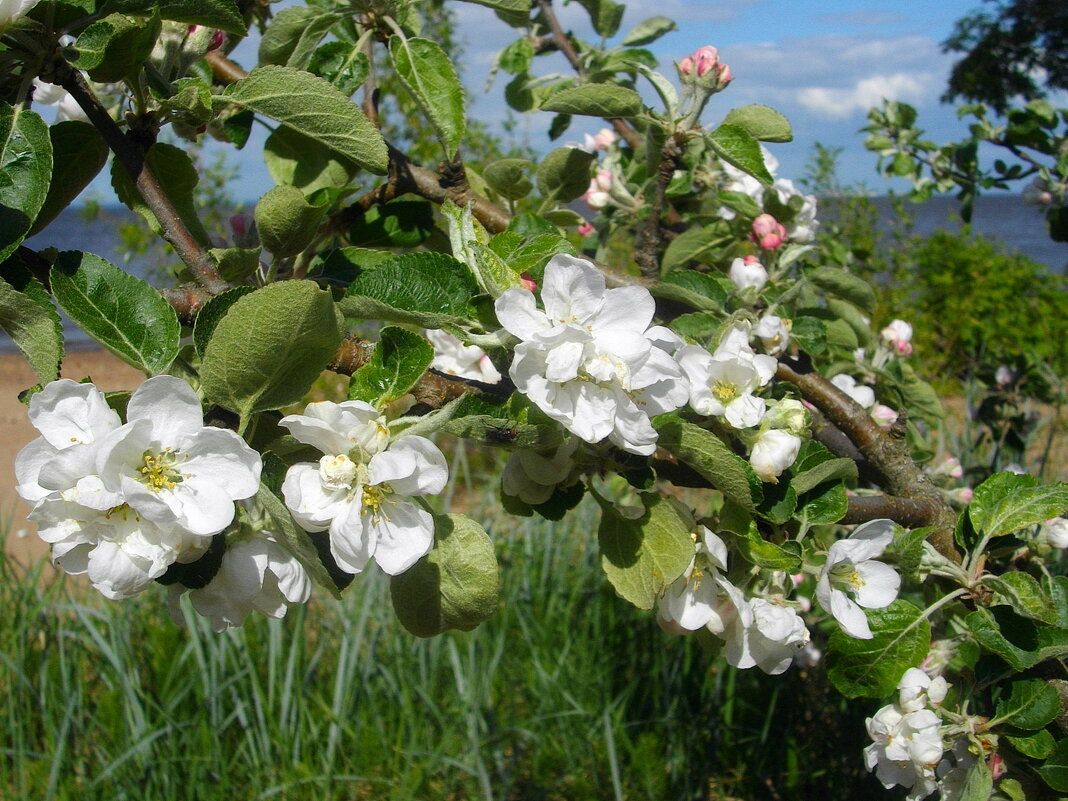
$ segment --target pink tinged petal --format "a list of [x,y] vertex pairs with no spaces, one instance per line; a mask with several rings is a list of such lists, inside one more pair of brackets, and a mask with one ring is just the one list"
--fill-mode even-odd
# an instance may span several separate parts
[[873,635],[866,616],[861,607],[848,598],[844,592],[832,588],[830,596],[830,611],[832,615],[838,622],[843,632],[849,636],[858,639],[872,639]]
[[524,289],[513,288],[505,291],[495,302],[495,313],[502,327],[514,336],[524,341],[531,340],[538,334],[549,330],[552,325],[545,313],[537,308],[534,294]]
[[375,555],[376,547],[375,534],[365,525],[361,511],[361,494],[353,502],[348,504],[330,524],[330,550],[339,567],[346,572],[356,574],[363,571],[371,557]]
[[121,425],[119,415],[108,407],[103,394],[92,384],[84,384],[65,379],[51,382],[31,399],[29,409],[29,420],[55,448],[62,449],[78,443],[89,443]]
[[855,570],[862,583],[855,593],[855,600],[860,606],[871,609],[880,609],[889,606],[897,597],[900,585],[901,578],[893,568],[881,562],[869,560],[856,565]]
[[189,437],[180,452],[185,461],[178,465],[186,480],[181,483],[196,483],[207,482],[220,487],[233,501],[248,498],[256,493],[259,487],[262,460],[257,452],[247,445],[241,437],[232,431],[216,428],[203,428],[193,436]]
[[546,265],[542,285],[542,298],[546,313],[551,320],[559,322],[575,322],[586,324],[590,317],[599,311],[604,302],[605,280],[599,271],[588,261],[565,254],[558,254]]
[[577,378],[585,347],[580,342],[568,342],[552,348],[547,355],[545,362],[546,366],[545,376],[548,381],[563,383]]
[[352,503],[347,499],[348,491],[342,490],[327,492],[323,486],[318,465],[311,463],[300,463],[289,467],[281,489],[286,506],[297,522],[308,531],[315,532],[326,530],[335,518],[348,513],[347,509]]
[[643,334],[649,326],[655,312],[655,302],[647,288],[639,286],[627,286],[607,290],[604,294],[603,305],[593,318],[587,321],[598,332],[632,332],[636,334]]
[[374,556],[375,560],[384,572],[390,575],[398,575],[406,571],[431,549],[433,544],[434,523],[430,513],[408,501],[400,501],[387,507],[381,508],[383,513],[373,519],[369,514],[364,514],[364,524],[374,531],[373,537],[376,541]]
[[152,441],[166,445],[173,445],[181,435],[203,428],[203,414],[200,402],[191,386],[182,379],[171,376],[163,375],[146,380],[131,396],[127,409],[127,422],[145,419],[151,421]]
[[389,450],[373,457],[369,465],[369,484],[388,482],[395,493],[402,496],[433,495],[441,492],[448,480],[448,467],[444,456],[434,443],[424,437],[410,436],[397,439],[390,445]]

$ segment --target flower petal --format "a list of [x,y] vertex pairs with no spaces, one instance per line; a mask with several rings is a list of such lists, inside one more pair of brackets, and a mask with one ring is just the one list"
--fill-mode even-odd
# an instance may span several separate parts
[[191,386],[183,379],[166,375],[160,375],[147,380],[132,394],[127,407],[127,422],[144,419],[151,421],[152,441],[171,446],[182,434],[204,428],[203,414],[200,402]]
[[398,575],[406,571],[432,549],[434,528],[433,519],[429,512],[408,501],[400,501],[390,507],[388,515],[382,515],[372,522],[365,514],[364,523],[373,529],[376,542],[374,558],[383,571],[389,575]]

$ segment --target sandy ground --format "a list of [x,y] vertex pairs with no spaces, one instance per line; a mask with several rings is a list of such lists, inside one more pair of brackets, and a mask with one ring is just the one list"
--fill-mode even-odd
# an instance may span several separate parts
[[[14,492],[14,459],[19,450],[39,434],[28,421],[26,408],[18,400],[18,393],[38,382],[37,378],[23,357],[17,354],[0,354],[0,525],[9,525],[5,551],[23,562],[46,555],[48,549],[36,536],[32,536],[32,524],[25,519],[29,509]],[[89,376],[101,390],[132,390],[145,379],[144,374],[120,361],[108,352],[99,350],[67,353],[63,362],[62,377],[79,380]]]

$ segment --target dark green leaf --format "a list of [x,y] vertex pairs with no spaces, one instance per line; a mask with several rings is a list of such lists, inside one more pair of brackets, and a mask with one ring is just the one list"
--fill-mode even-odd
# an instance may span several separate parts
[[349,229],[349,239],[353,244],[366,248],[410,248],[418,246],[428,239],[436,229],[433,207],[427,200],[398,200],[370,208],[364,215],[354,219]]
[[92,80],[104,83],[117,82],[137,75],[151,52],[161,29],[161,17],[153,16],[150,20],[118,13],[113,13],[92,23],[79,35],[74,47],[73,64],[79,69],[87,71]]
[[333,25],[339,21],[340,17],[310,6],[293,6],[276,11],[270,23],[260,40],[258,55],[259,65],[277,65],[303,69],[307,67],[316,48]]
[[983,582],[994,593],[992,605],[1004,604],[1011,606],[1018,614],[1049,624],[1056,624],[1058,620],[1057,612],[1052,600],[1043,592],[1036,579],[1027,573],[1016,571],[1011,571],[998,575],[989,575],[984,577]]
[[861,278],[841,268],[823,266],[806,272],[805,276],[810,282],[831,294],[849,301],[870,315],[874,307],[875,301],[875,294],[870,284]]
[[653,286],[650,291],[656,297],[681,302],[698,310],[724,312],[727,300],[727,291],[713,276],[689,270],[679,270],[667,274],[662,282]]
[[1063,658],[1068,652],[1068,631],[1058,627],[1046,626],[1020,616],[1004,605],[988,609],[980,608],[966,616],[965,621],[969,629],[983,647],[999,656],[1016,671],[1023,671],[1047,659]]
[[999,478],[1013,474],[998,473],[977,488],[968,515],[978,532],[994,537],[1010,534],[1018,530],[1064,514],[1068,507],[1068,485],[1034,486],[1035,481],[1029,477],[1013,478]]
[[241,36],[247,35],[248,31],[237,4],[234,0],[108,0],[104,10],[108,12],[123,12],[135,15],[147,16],[155,13],[162,19],[217,28]]
[[307,196],[320,188],[340,188],[349,184],[357,169],[355,164],[339,155],[336,151],[320,142],[285,126],[280,126],[271,133],[264,146],[264,160],[271,176],[276,184],[296,186]]
[[434,356],[434,349],[425,338],[404,329],[390,326],[382,329],[369,361],[358,369],[352,376],[348,396],[350,400],[360,400],[381,406],[403,396],[427,370]]
[[691,261],[699,261],[707,254],[725,245],[731,239],[722,227],[711,226],[692,226],[676,237],[670,242],[661,260],[661,274],[667,275],[684,267]]
[[1060,704],[1060,696],[1054,688],[1041,679],[1029,679],[1012,682],[1009,695],[1000,699],[996,707],[995,718],[999,723],[1007,724],[1018,729],[1031,730],[1041,729],[1054,720],[1059,712]]
[[1068,738],[1059,740],[1053,752],[1046,761],[1037,771],[1046,783],[1052,788],[1060,792],[1068,792]]
[[753,176],[766,185],[771,185],[774,179],[765,166],[759,142],[742,127],[735,125],[723,124],[707,135],[707,141],[712,148],[723,160]]
[[483,177],[492,189],[507,200],[517,200],[527,196],[533,190],[533,185],[529,177],[534,165],[526,159],[510,158],[493,161],[487,165],[483,172]]
[[1002,735],[1018,752],[1034,759],[1045,759],[1051,755],[1055,748],[1056,744],[1052,735],[1046,728],[1027,736]]
[[[353,281],[341,302],[342,311],[348,316],[414,323],[436,328],[475,317],[471,301],[479,290],[468,267],[445,254],[426,252],[413,252],[389,260],[371,270],[364,271]],[[363,299],[373,300],[374,304],[363,303]]]
[[193,341],[197,355],[203,358],[207,345],[216,327],[236,301],[256,290],[251,286],[239,286],[211,298],[200,310],[197,315],[194,326]]
[[66,120],[50,126],[48,130],[53,158],[51,179],[48,184],[47,195],[27,235],[33,236],[51,222],[71,203],[102,169],[110,152],[102,137],[93,125],[79,120]]
[[125,362],[144,371],[150,377],[167,369],[178,353],[180,333],[180,326],[175,312],[159,293],[142,280],[126,273],[98,256],[77,251],[64,251],[59,254],[50,274],[51,289],[59,305],[73,321],[94,339]]
[[898,598],[889,607],[866,611],[873,638],[869,640],[854,639],[838,629],[829,638],[826,660],[828,676],[832,684],[847,698],[863,697],[880,698],[893,694],[901,677],[906,670],[919,664],[927,654],[930,646],[930,625],[915,606]]
[[28,233],[46,201],[52,172],[53,154],[48,127],[39,115],[20,106],[14,108],[0,103],[0,263],[12,254]]
[[346,42],[332,41],[319,46],[313,55],[307,68],[309,72],[329,80],[346,96],[351,96],[366,79],[370,71],[370,66],[367,56],[356,47]]

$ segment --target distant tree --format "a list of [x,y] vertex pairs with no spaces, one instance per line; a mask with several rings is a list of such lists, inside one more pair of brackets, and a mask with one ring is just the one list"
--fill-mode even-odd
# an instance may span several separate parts
[[1015,96],[1029,100],[1046,97],[1046,89],[1068,89],[1068,4],[1051,0],[985,0],[993,9],[984,8],[957,20],[953,33],[943,44],[944,52],[966,53],[954,66],[942,101],[953,102],[959,98],[988,104],[1002,114]]

